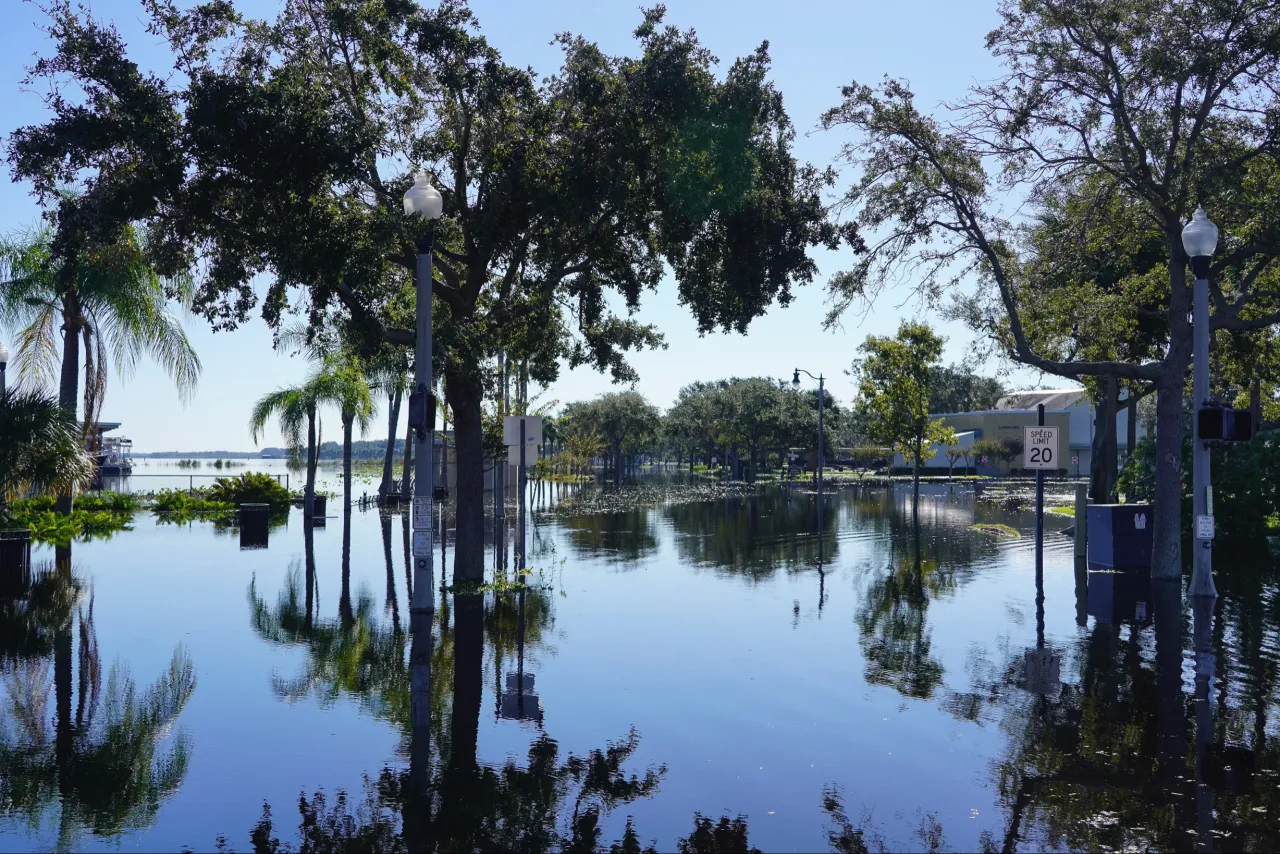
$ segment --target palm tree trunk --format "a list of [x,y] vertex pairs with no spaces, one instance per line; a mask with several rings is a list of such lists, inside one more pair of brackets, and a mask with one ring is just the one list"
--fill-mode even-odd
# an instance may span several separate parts
[[[54,639],[56,727],[55,738],[55,753],[60,793],[64,796],[63,811],[67,811],[68,798],[72,793],[74,735],[71,716],[72,696],[72,633],[69,615],[67,622],[57,628]],[[56,546],[55,561],[57,574],[69,590],[73,583],[71,576],[71,546]]]
[[352,491],[352,432],[354,417],[354,412],[342,411],[343,439],[343,469],[344,491],[344,513],[350,514]]
[[395,443],[396,437],[395,433],[398,422],[402,397],[402,390],[397,388],[389,398],[388,438],[384,456],[382,481],[379,487],[379,500],[384,502],[390,492],[393,472]]
[[309,405],[307,414],[308,422],[308,446],[306,466],[306,476],[304,490],[304,520],[310,521],[314,514],[315,480],[318,451],[317,447],[316,422],[316,407],[314,403]]
[[[67,296],[63,301],[63,348],[59,392],[59,402],[62,408],[69,411],[74,417],[77,410],[79,394],[79,362],[81,318],[78,301],[74,296]],[[70,514],[73,508],[73,495],[68,491],[58,495],[56,510],[62,514]]]
[[449,371],[445,382],[447,401],[454,415],[456,465],[456,519],[454,585],[483,582],[484,562],[484,511],[483,488],[484,455],[481,413],[482,387],[477,379]]

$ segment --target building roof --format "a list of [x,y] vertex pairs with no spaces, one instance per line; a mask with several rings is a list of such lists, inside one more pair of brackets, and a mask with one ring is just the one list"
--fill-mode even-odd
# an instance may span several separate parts
[[1071,389],[1043,390],[1016,392],[999,399],[996,404],[996,410],[1020,410],[1035,409],[1038,404],[1044,404],[1047,410],[1065,410],[1079,403],[1087,393],[1084,388],[1073,388]]

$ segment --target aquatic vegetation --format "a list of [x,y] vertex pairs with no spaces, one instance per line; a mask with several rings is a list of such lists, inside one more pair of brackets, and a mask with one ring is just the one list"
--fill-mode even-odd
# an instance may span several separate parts
[[557,504],[550,512],[555,515],[575,515],[587,513],[619,512],[647,506],[654,506],[718,500],[728,497],[752,495],[757,491],[756,486],[740,482],[700,482],[680,484],[654,484],[650,483],[629,485],[614,489],[584,491]]
[[[133,519],[132,512],[138,503],[130,496],[121,496],[115,493],[105,493],[104,497],[84,496],[77,498],[75,508],[69,516],[54,512],[52,497],[19,500],[11,504],[9,524],[17,528],[30,529],[33,541],[64,546],[75,540],[106,539],[117,532],[131,529]],[[112,507],[130,508],[116,511]]]
[[235,506],[227,502],[215,500],[207,497],[207,491],[189,491],[178,489],[164,489],[156,493],[150,508],[156,513],[173,514],[188,516],[207,514],[228,513],[235,510]]
[[996,523],[981,523],[971,526],[971,530],[993,535],[1001,539],[1018,539],[1022,536],[1017,530],[1007,525]]
[[264,503],[276,506],[287,506],[293,500],[293,494],[269,474],[247,472],[233,477],[217,479],[206,493],[209,500],[235,505],[246,503]]

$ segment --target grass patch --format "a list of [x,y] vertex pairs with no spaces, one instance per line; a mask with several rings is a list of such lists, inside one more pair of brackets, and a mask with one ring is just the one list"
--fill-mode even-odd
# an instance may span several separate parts
[[1019,539],[1021,536],[1017,530],[1007,525],[996,523],[979,523],[971,526],[971,530],[992,535],[1000,539]]
[[1070,506],[1057,506],[1049,508],[1049,512],[1055,514],[1074,518],[1075,514],[1075,508]]

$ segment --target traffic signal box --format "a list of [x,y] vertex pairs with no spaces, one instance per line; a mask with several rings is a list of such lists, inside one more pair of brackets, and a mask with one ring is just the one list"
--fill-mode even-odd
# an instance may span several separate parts
[[1252,413],[1247,410],[1211,405],[1199,409],[1198,414],[1199,437],[1202,441],[1247,442],[1251,440],[1253,433]]

